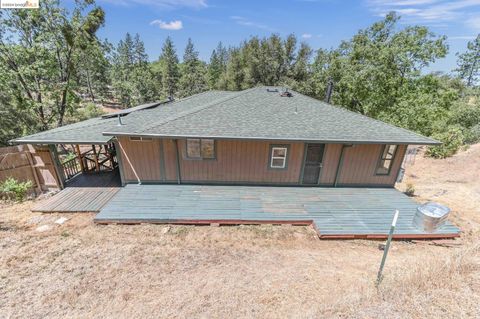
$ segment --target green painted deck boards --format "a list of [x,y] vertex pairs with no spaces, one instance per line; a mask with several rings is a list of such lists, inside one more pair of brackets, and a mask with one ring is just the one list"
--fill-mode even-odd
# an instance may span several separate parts
[[353,235],[351,236],[387,236],[394,210],[399,208],[400,214],[396,230],[396,237],[442,237],[453,237],[459,235],[459,229],[448,222],[431,235],[413,226],[412,222],[418,203],[395,189],[387,188],[322,188],[288,187],[236,186],[176,185],[139,185],[129,184],[120,190],[105,206],[95,218],[95,222],[100,223],[118,222],[125,223],[153,222],[158,223],[206,223],[210,222],[231,223],[255,223],[259,222],[284,223],[293,221],[313,224],[321,237]]
[[118,192],[119,187],[68,187],[57,194],[39,203],[32,208],[32,212],[46,212],[50,213],[55,212],[99,212],[102,207]]

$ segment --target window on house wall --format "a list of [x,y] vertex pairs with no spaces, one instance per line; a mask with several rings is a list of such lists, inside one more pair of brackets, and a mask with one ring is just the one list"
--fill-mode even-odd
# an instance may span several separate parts
[[187,158],[194,159],[215,159],[215,143],[213,139],[187,139],[186,146]]
[[287,167],[287,157],[288,147],[285,145],[272,145],[271,148],[270,164],[270,168],[277,168],[282,169]]
[[397,149],[397,145],[385,145],[382,149],[381,156],[377,166],[376,173],[378,175],[389,175]]

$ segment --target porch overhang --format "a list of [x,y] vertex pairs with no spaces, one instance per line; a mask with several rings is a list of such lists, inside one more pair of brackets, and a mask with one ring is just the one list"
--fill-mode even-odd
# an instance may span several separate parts
[[25,144],[48,145],[70,144],[79,145],[104,145],[108,144],[112,142],[113,137],[106,139],[93,139],[89,140],[79,139],[37,139],[21,138],[8,141],[12,144]]

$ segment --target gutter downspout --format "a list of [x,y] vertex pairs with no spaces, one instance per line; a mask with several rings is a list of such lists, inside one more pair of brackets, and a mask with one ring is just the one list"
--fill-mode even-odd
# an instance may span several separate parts
[[175,139],[174,141],[175,145],[176,157],[176,166],[177,180],[177,184],[181,184],[181,176],[180,165],[179,150],[178,143],[178,139]]
[[338,164],[335,176],[334,187],[337,187],[343,164],[344,158],[344,152],[346,148],[354,146],[350,144],[348,145],[343,143],[342,147],[339,160],[339,164]]

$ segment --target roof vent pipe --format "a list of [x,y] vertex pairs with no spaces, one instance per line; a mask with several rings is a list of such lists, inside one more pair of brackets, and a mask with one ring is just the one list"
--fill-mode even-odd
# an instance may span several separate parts
[[118,122],[117,126],[122,126],[123,125],[122,121],[121,116],[119,113],[117,117],[118,118]]
[[330,79],[329,78],[327,85],[327,87],[325,97],[325,101],[326,103],[330,103],[331,99],[331,96],[333,92],[333,81]]

